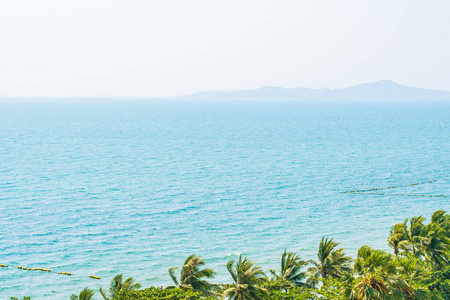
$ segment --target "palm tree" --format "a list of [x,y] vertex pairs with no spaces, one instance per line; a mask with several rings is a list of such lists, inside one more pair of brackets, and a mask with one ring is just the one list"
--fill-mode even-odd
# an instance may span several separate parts
[[123,281],[123,277],[122,274],[119,274],[115,276],[111,282],[108,295],[100,287],[100,292],[104,299],[107,300],[111,300],[118,299],[119,296],[126,291],[135,290],[139,289],[142,285],[138,283],[135,283],[135,280],[131,277]]
[[280,271],[278,276],[275,270],[271,269],[270,272],[275,276],[276,280],[288,285],[289,286],[307,286],[303,281],[307,276],[307,272],[302,272],[302,268],[306,266],[310,261],[305,261],[300,259],[300,256],[296,254],[291,252],[287,252],[285,250],[281,258],[281,266]]
[[223,292],[223,296],[228,298],[229,300],[266,299],[268,296],[268,291],[264,288],[260,286],[268,280],[261,268],[247,258],[243,259],[241,254],[238,261],[230,260],[227,264],[227,268],[232,277],[234,282],[232,287]]
[[180,271],[179,281],[173,272],[179,267],[174,267],[169,269],[169,273],[175,285],[174,287],[204,291],[209,291],[212,289],[212,285],[207,281],[201,278],[213,278],[216,273],[213,269],[200,269],[200,266],[203,266],[205,264],[201,257],[194,254],[188,257],[185,261]]
[[74,294],[71,295],[70,300],[91,300],[93,296],[95,293],[93,290],[89,289],[87,287],[83,289],[78,296]]
[[415,245],[417,248],[416,256],[423,256],[427,264],[427,268],[430,265],[434,267],[435,270],[437,270],[449,262],[449,256],[448,251],[450,251],[450,243],[449,239],[445,236],[446,233],[444,229],[435,223],[431,223],[424,227],[420,236],[415,239],[416,241]]
[[437,224],[447,231],[447,235],[449,234],[448,229],[449,231],[450,223],[450,216],[443,210],[438,210],[434,212],[431,217],[431,223]]
[[306,282],[311,286],[316,286],[319,278],[326,278],[328,277],[337,278],[341,277],[344,272],[349,270],[349,266],[351,259],[350,257],[346,256],[343,248],[335,249],[339,244],[332,239],[325,238],[323,237],[319,245],[318,256],[318,261],[310,261],[314,265],[308,269],[310,276]]
[[421,264],[417,257],[411,256],[405,257],[396,257],[395,263],[399,274],[409,282],[414,282],[418,283],[428,279],[429,273],[424,267],[422,262]]
[[399,248],[401,244],[405,239],[406,224],[404,223],[399,223],[395,225],[390,229],[390,235],[388,238],[388,245],[393,248],[395,256],[396,255],[397,256],[399,252]]
[[429,291],[425,289],[414,289],[403,277],[398,274],[398,265],[394,257],[390,254],[381,250],[374,250],[368,246],[364,246],[359,249],[357,258],[354,264],[354,272],[356,276],[352,278],[351,284],[346,287],[344,291],[345,299],[409,299],[426,300],[431,299]]
[[[354,299],[362,299],[366,298],[371,299],[366,295],[377,296],[386,295],[390,293],[389,284],[386,277],[396,274],[396,268],[389,254],[381,250],[374,250],[368,246],[362,246],[358,252],[357,258],[354,264],[354,271],[358,276],[358,283],[353,287],[352,294]],[[349,299],[353,299],[350,296]]]
[[[404,224],[405,224],[405,228],[404,239],[403,241],[399,243],[399,248],[403,249],[407,251],[411,250],[415,255],[416,251],[416,245],[417,238],[421,233],[424,226],[423,223],[425,219],[425,218],[421,216],[417,216],[410,219],[405,219]],[[408,225],[408,220],[409,222],[409,228]]]

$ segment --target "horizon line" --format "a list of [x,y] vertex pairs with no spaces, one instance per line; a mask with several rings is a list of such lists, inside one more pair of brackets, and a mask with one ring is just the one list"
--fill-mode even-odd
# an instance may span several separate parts
[[[437,91],[446,92],[450,93],[450,91],[442,89],[425,88],[421,87],[407,85],[401,84],[395,81],[386,79],[383,79],[374,81],[364,82],[345,87],[337,88],[333,88],[324,87],[320,88],[296,87],[291,88],[287,87],[267,85],[261,86],[257,88],[249,89],[240,89],[218,90],[202,90],[194,92],[187,94],[176,95],[172,96],[151,96],[147,95],[143,96],[121,95],[97,95],[99,96],[91,95],[78,96],[64,95],[40,96],[20,96],[0,95],[0,99],[5,99],[9,98],[18,99],[32,99],[51,98],[49,99],[58,98],[122,98],[145,99],[167,99],[180,98],[192,96],[202,93],[215,93],[213,92],[222,93],[244,91],[254,91],[259,90],[265,88],[277,88],[289,90],[297,89],[322,90],[328,90],[332,91],[349,89],[350,88],[365,84],[372,84],[382,82],[386,82],[393,83],[400,86],[405,87],[414,88],[432,91]],[[323,98],[326,99],[337,99],[335,98]]]

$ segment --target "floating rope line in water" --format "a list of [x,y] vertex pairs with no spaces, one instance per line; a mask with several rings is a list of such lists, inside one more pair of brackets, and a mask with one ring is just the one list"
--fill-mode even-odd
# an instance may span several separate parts
[[[69,272],[61,272],[51,271],[50,269],[42,268],[31,268],[19,266],[16,268],[18,269],[30,271],[42,271],[50,273],[55,273],[62,275],[72,276],[73,274]],[[98,276],[90,275],[87,277],[95,279],[100,279],[100,277]],[[8,265],[2,264],[0,264],[0,267],[7,268],[8,268]]]
[[[406,185],[401,185],[397,186],[395,185],[383,188],[374,188],[358,190],[344,191],[340,193],[361,193],[368,192],[372,191],[385,190],[403,187],[407,187],[425,184],[433,183],[438,181],[439,180],[437,179],[433,180],[427,181],[413,183]],[[438,179],[441,181],[446,181],[447,179],[445,178],[441,178],[443,179]]]
[[398,196],[415,197],[440,197],[445,198],[448,196],[446,195],[442,195],[424,194],[403,194],[405,193],[399,194],[386,193],[374,192],[362,192],[350,191],[346,191],[341,193],[352,194],[358,194],[377,195]]

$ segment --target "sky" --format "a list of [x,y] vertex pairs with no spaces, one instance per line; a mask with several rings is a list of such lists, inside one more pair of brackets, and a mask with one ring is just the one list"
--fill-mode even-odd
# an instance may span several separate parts
[[0,96],[7,97],[169,97],[202,91],[252,89],[267,86],[323,88],[345,88],[356,84],[386,79],[417,87],[450,90],[450,0],[307,0],[271,0],[189,0],[154,1],[150,0],[38,0],[2,1],[0,12]]

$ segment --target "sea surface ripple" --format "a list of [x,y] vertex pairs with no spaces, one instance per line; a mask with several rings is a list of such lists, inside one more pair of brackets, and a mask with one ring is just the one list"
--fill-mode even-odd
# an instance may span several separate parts
[[[377,188],[437,179],[434,183],[398,188],[399,193],[439,194],[450,196],[449,179],[450,147],[450,103],[425,101],[410,103],[404,101],[272,102],[223,102],[143,101],[93,102],[85,101],[37,102],[12,100],[0,103],[0,263],[9,264],[10,268],[0,268],[0,298],[31,296],[35,299],[68,299],[69,295],[86,287],[96,289],[109,286],[109,281],[118,273],[133,277],[144,286],[170,284],[168,267],[179,266],[187,256],[194,253],[203,256],[208,266],[217,270],[216,282],[230,282],[225,263],[242,253],[257,261],[266,270],[277,267],[283,249],[298,252],[305,259],[312,259],[322,236],[334,237],[353,255],[360,246],[365,244],[384,249],[390,226],[414,215],[428,216],[436,209],[449,209],[447,197],[414,197],[339,193],[346,190]],[[71,272],[73,276],[17,269],[18,265],[34,268],[47,268],[57,272]],[[89,279],[89,275],[101,276],[102,280]]]

